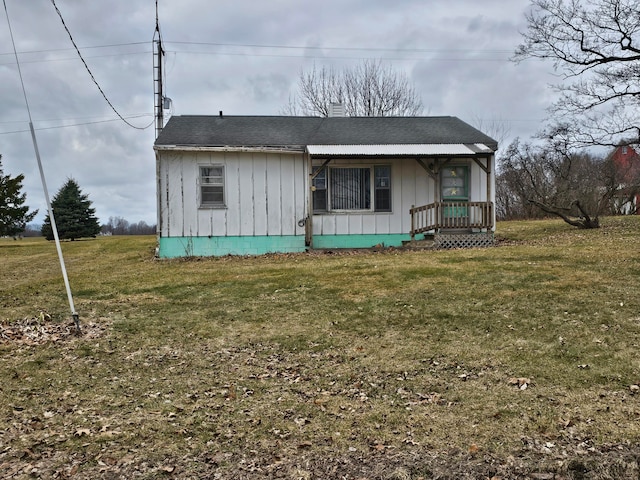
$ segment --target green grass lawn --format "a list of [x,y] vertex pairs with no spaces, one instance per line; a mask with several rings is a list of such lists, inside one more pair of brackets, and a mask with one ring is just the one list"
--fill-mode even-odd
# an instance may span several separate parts
[[0,395],[0,475],[4,478],[473,478],[529,478],[526,474],[557,475],[537,478],[623,478],[637,467],[640,432],[640,356],[640,217],[605,218],[601,229],[583,232],[558,221],[506,222],[498,224],[499,247],[486,249],[323,253],[161,261],[154,259],[155,237],[108,237],[62,244],[83,336],[48,335],[46,344],[10,335],[18,324],[35,333],[71,330],[69,308],[54,244],[40,239],[0,239],[1,390]]

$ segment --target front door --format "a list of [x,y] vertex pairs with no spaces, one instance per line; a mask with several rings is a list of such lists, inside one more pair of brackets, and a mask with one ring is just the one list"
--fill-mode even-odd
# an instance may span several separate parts
[[444,226],[453,227],[465,227],[468,223],[468,207],[466,204],[469,200],[469,181],[468,183],[469,170],[469,166],[451,165],[445,167],[441,172],[441,198],[444,203],[442,211],[442,222]]

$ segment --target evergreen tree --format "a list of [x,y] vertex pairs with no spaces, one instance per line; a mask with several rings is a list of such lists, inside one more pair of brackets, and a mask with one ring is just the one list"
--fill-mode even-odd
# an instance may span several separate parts
[[21,174],[13,178],[9,175],[3,175],[1,160],[2,156],[0,154],[0,237],[5,236],[10,236],[15,237],[24,231],[27,223],[31,221],[36,215],[38,211],[28,213],[29,207],[24,204],[26,200],[26,193],[20,193],[24,176]]
[[[66,182],[52,199],[51,204],[54,214],[59,237],[61,239],[67,239],[74,240],[78,238],[95,237],[100,231],[100,226],[87,194],[82,193],[76,181],[69,178]],[[54,236],[49,215],[46,215],[41,232],[48,240],[53,240]]]

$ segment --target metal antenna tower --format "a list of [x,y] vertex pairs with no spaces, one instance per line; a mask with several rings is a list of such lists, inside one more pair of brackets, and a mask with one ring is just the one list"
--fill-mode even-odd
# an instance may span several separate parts
[[156,26],[153,39],[153,67],[154,89],[154,107],[155,129],[156,139],[164,127],[164,115],[163,111],[164,107],[163,82],[163,70],[162,72],[164,52],[159,25],[158,14],[158,1],[156,0]]

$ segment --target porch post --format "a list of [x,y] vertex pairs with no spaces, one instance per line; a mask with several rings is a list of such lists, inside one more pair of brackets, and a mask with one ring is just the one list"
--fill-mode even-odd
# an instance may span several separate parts
[[435,189],[434,194],[434,200],[436,204],[442,201],[441,194],[441,184],[440,171],[441,167],[439,159],[434,159],[434,181],[435,179],[434,186]]
[[440,233],[442,226],[443,221],[442,216],[442,211],[441,204],[442,200],[441,183],[441,175],[440,175],[442,164],[441,159],[434,159],[435,187],[434,197],[434,201],[436,206],[435,210],[435,214],[436,232]]
[[489,207],[489,214],[491,226],[488,230],[492,230],[495,226],[495,206],[493,206],[491,202],[492,194],[492,181],[491,183],[492,171],[491,165],[492,163],[493,155],[487,156],[486,181],[487,199],[487,204]]
[[487,202],[490,202],[491,200],[492,195],[491,176],[492,171],[491,166],[492,160],[492,156],[488,156],[487,159],[486,177],[487,189]]
[[313,193],[312,189],[313,183],[313,172],[311,156],[306,150],[303,157],[306,161],[307,169],[306,187],[307,195],[307,215],[305,221],[305,245],[313,249]]

